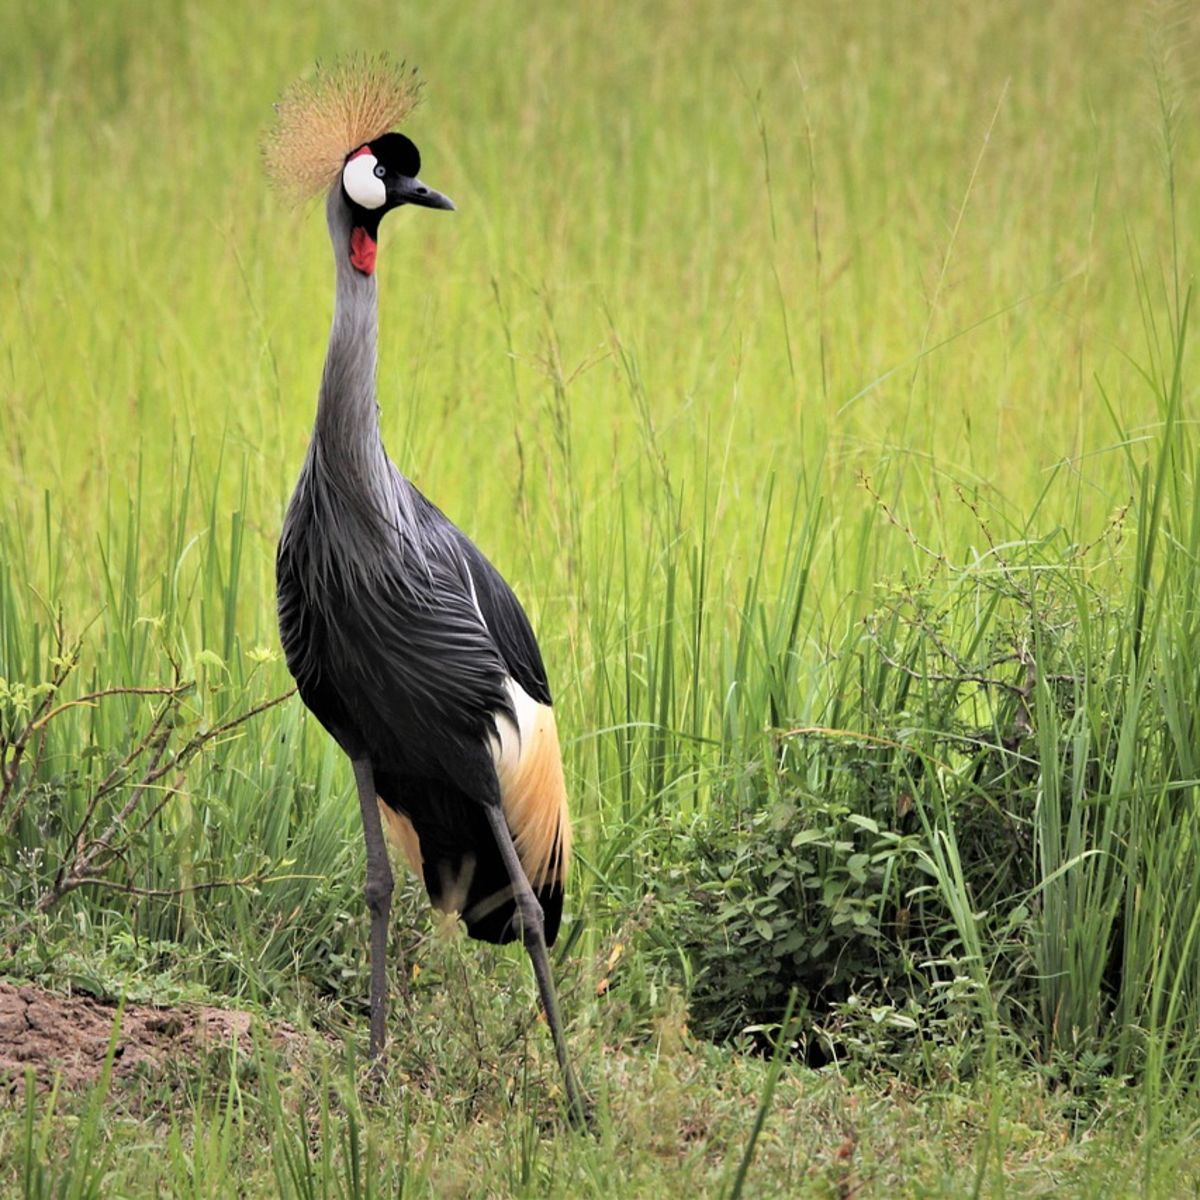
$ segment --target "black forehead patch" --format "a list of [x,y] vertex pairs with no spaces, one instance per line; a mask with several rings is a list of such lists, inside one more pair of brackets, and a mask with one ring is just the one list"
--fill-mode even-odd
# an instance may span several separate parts
[[416,177],[420,170],[420,154],[415,144],[401,133],[389,132],[369,143],[372,154],[391,172],[408,177]]

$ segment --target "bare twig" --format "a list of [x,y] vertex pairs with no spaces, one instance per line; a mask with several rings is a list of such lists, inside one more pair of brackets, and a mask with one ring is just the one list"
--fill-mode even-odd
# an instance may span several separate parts
[[954,684],[958,685],[973,684],[983,687],[994,687],[1021,696],[1025,694],[1025,686],[995,677],[969,672],[944,673],[919,671],[892,657],[872,634],[880,657],[887,665],[913,679],[924,682]]
[[[145,750],[147,746],[154,738],[160,726],[173,706],[169,701],[154,716],[146,732],[135,746],[125,757],[94,789],[79,825],[71,841],[77,855],[82,851],[84,835],[89,827],[97,806],[102,798],[124,783],[127,776],[127,770]],[[160,743],[164,747],[169,737],[169,730],[161,734]]]
[[133,696],[150,695],[159,695],[173,697],[190,690],[195,686],[191,681],[171,686],[147,687],[115,687],[101,690],[64,702],[32,723],[31,728],[36,731],[40,729],[56,716],[72,707],[81,706],[95,707],[99,700],[109,697],[121,695]]
[[952,566],[946,556],[921,542],[911,527],[897,516],[893,510],[875,489],[866,473],[860,469],[857,474],[860,484],[874,500],[890,524],[901,530],[914,547],[943,566]]
[[[153,688],[111,688],[82,697],[79,702],[96,702],[117,695],[151,695],[165,698],[136,743],[123,758],[91,791],[82,819],[69,843],[68,855],[59,866],[52,884],[36,905],[39,911],[48,912],[71,892],[85,885],[100,885],[131,894],[147,896],[167,896],[250,882],[257,877],[193,885],[176,889],[145,889],[125,880],[109,879],[100,874],[120,861],[127,864],[130,849],[171,798],[179,794],[185,781],[187,764],[207,746],[227,736],[253,718],[293,696],[294,689],[260,703],[230,719],[192,734],[178,749],[170,752],[170,743],[175,727],[170,718],[194,684],[178,680],[173,685]],[[123,805],[113,813],[102,830],[96,833],[91,827],[103,799],[129,783],[135,763],[140,762],[139,775]],[[73,706],[73,701],[48,709],[38,714],[42,729],[56,715]],[[155,800],[147,806],[145,797],[153,789]],[[171,774],[170,783],[159,783]]]
[[[53,704],[54,697],[77,664],[81,642],[77,641],[65,652],[66,640],[61,613],[55,619],[55,653],[53,670],[46,690],[24,727],[10,743],[0,734],[0,760],[4,761],[0,791],[0,814],[4,811],[11,798],[29,740]],[[16,814],[9,821],[10,828]]]
[[124,881],[108,879],[102,876],[82,875],[73,877],[69,891],[85,886],[96,886],[126,894],[150,898],[174,898],[228,887],[252,887],[272,880],[270,872],[257,872],[238,879],[226,879],[201,882],[173,888],[147,888]]
[[[239,879],[226,879],[194,883],[173,888],[150,888],[101,876],[73,876],[70,886],[59,895],[60,900],[69,892],[87,886],[95,886],[125,894],[154,899],[174,899],[184,896],[223,888],[250,887],[280,882],[312,880],[317,881],[324,879],[322,875],[291,873],[279,875],[265,871],[251,874]],[[10,944],[15,944],[33,924],[34,918],[29,916],[5,932],[5,939]],[[38,911],[45,912],[50,907],[39,902]]]

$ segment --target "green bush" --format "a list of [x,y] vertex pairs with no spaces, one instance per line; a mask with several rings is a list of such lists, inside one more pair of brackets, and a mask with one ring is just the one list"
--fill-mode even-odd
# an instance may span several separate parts
[[700,1036],[717,1040],[733,1037],[746,1028],[780,1022],[792,987],[798,988],[798,1012],[811,1016],[846,998],[851,988],[873,979],[882,986],[904,968],[904,928],[909,912],[903,886],[917,873],[917,837],[886,827],[873,816],[853,811],[845,804],[796,795],[756,810],[730,811],[719,803],[674,835],[674,864],[658,876],[658,918],[654,932],[662,944],[681,947],[691,975],[690,1013],[692,1030]]

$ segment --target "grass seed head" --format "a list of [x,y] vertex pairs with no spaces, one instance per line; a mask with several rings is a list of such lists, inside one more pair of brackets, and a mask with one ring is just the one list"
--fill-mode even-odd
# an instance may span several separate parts
[[292,84],[276,105],[276,121],[263,140],[264,167],[275,186],[287,196],[299,202],[325,191],[334,184],[348,152],[401,124],[418,104],[423,84],[416,71],[384,54],[367,56],[360,53],[326,67],[318,62],[311,73]]

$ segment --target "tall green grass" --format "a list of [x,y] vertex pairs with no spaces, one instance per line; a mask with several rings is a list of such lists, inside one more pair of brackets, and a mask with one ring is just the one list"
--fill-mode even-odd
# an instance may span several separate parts
[[[412,122],[428,178],[460,204],[453,218],[391,217],[380,255],[384,437],[400,466],[496,561],[535,619],[555,689],[579,834],[564,967],[649,932],[625,961],[628,1001],[580,1000],[579,1042],[609,1010],[647,1036],[674,981],[702,993],[727,949],[741,881],[760,879],[782,828],[825,887],[747,896],[748,953],[773,952],[788,920],[826,943],[805,1012],[829,1051],[933,1075],[1013,1059],[1092,1096],[1111,1078],[1140,1081],[1147,1127],[1157,1129],[1189,1090],[1200,1040],[1196,908],[1197,515],[1191,272],[1197,215],[1193,13],[1070,3],[1012,9],[782,6],[455,6],[394,13],[378,5],[227,12],[181,1],[91,11],[57,0],[11,12],[0,52],[0,111],[11,147],[0,198],[14,218],[0,232],[0,716],[9,735],[27,724],[55,671],[74,663],[54,703],[113,692],[59,711],[31,737],[16,800],[0,815],[1,899],[16,972],[93,989],[201,990],[341,1024],[335,1004],[364,997],[360,838],[345,763],[294,698],[204,745],[122,861],[31,923],[104,779],[162,725],[162,695],[117,690],[188,685],[168,723],[173,747],[287,691],[274,630],[272,561],[281,515],[308,436],[328,319],[330,270],[320,214],[286,212],[264,187],[256,151],[273,97],[315,58],[390,40],[429,77],[429,103]],[[793,980],[780,975],[769,1003],[720,1030],[779,1021]],[[330,1177],[308,1161],[287,1161],[276,1181]],[[90,815],[102,826],[130,797],[125,787]],[[697,883],[694,847],[713,849],[713,877]],[[409,889],[400,921],[417,922],[421,900]]]

